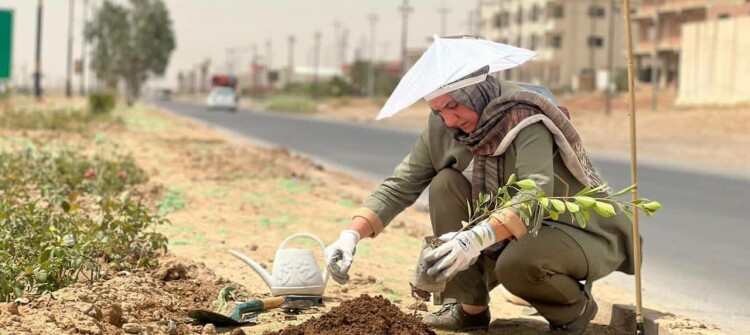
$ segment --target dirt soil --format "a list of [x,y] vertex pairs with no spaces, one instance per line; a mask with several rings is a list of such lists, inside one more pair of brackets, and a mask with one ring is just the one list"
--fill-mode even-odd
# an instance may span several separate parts
[[402,311],[388,300],[381,296],[373,297],[364,295],[344,302],[318,318],[312,318],[299,325],[289,326],[277,332],[271,332],[267,335],[338,335],[361,334],[384,335],[432,335],[436,334],[417,318]]
[[[124,120],[124,126],[94,130],[86,136],[59,132],[0,130],[0,142],[21,138],[49,138],[90,146],[95,142],[115,144],[122,150],[130,152],[151,178],[146,186],[150,204],[155,206],[164,199],[181,204],[166,214],[172,223],[158,229],[169,237],[170,254],[164,257],[159,271],[110,274],[108,280],[90,284],[80,284],[21,303],[17,309],[11,304],[0,304],[0,334],[161,334],[197,334],[232,333],[261,334],[300,324],[314,317],[318,320],[330,319],[324,313],[363,294],[382,297],[401,310],[418,318],[438,308],[413,298],[408,282],[416,264],[422,239],[431,234],[428,214],[410,208],[396,218],[385,232],[375,240],[364,240],[358,246],[350,281],[343,286],[329,280],[325,296],[325,308],[308,310],[298,315],[289,315],[278,309],[259,314],[257,325],[243,326],[241,330],[191,325],[185,312],[191,308],[216,308],[214,303],[221,287],[234,283],[251,298],[269,296],[269,288],[254,271],[228,253],[229,249],[238,250],[260,263],[271,272],[276,247],[285,237],[297,232],[311,232],[330,244],[349,223],[351,211],[367,197],[374,184],[339,172],[327,171],[304,158],[298,157],[281,148],[264,149],[239,139],[172,115],[142,106],[116,111]],[[525,316],[524,307],[505,302],[501,292],[495,289],[492,293],[491,311],[494,318],[489,331],[480,334],[536,334],[546,329],[546,323],[539,316]],[[674,334],[719,334],[711,325],[675,317]],[[614,288],[596,285],[594,295],[603,301],[630,304],[633,299]],[[587,334],[623,335],[628,333],[609,327],[606,313],[600,313]],[[322,250],[312,241],[298,238],[287,247],[311,249],[322,260]],[[173,280],[165,281],[155,274],[172,268],[181,269]],[[116,304],[120,306],[122,316],[118,320]],[[658,310],[667,310],[659,306],[646,306]]]

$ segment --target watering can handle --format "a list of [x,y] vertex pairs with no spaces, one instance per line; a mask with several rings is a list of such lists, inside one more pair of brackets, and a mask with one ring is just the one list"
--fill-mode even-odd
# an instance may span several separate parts
[[[308,233],[297,233],[288,237],[282,241],[278,248],[281,249],[285,247],[287,243],[293,239],[300,237],[306,237],[315,240],[321,246],[321,250],[325,251],[325,244],[316,236],[312,234]],[[327,266],[324,265],[322,268],[323,272],[323,282],[327,284],[328,276]]]

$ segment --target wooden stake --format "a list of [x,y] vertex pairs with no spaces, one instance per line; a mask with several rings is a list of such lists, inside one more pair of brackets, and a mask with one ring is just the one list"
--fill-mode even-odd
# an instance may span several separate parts
[[[637,153],[636,146],[636,125],[633,58],[632,34],[631,19],[631,0],[624,0],[624,13],[627,32],[627,57],[629,96],[630,141],[631,177],[631,184],[636,186],[632,189],[631,194],[632,200],[635,201],[638,197]],[[633,235],[634,255],[636,306],[636,335],[642,335],[645,333],[642,306],[641,271],[641,247],[638,208],[633,211]]]

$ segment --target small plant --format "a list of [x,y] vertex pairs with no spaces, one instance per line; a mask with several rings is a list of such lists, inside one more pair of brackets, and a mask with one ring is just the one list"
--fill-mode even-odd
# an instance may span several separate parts
[[[488,218],[502,209],[511,207],[520,206],[519,216],[526,226],[532,227],[532,232],[538,231],[542,219],[546,217],[556,220],[562,215],[569,214],[573,223],[577,223],[580,227],[585,228],[590,218],[592,211],[601,216],[608,217],[617,215],[618,209],[632,220],[634,209],[640,209],[649,217],[662,207],[659,202],[642,198],[631,201],[622,201],[615,198],[631,191],[636,185],[632,185],[613,194],[602,192],[608,188],[606,184],[593,188],[585,188],[573,196],[565,197],[548,197],[544,192],[539,190],[539,186],[547,181],[534,175],[531,179],[518,180],[514,173],[504,186],[500,187],[496,194],[481,194],[475,204],[467,203],[470,220],[462,223],[466,229]],[[518,194],[515,198],[512,193]]]
[[89,94],[88,99],[89,109],[92,115],[102,114],[107,114],[111,112],[114,108],[116,104],[116,99],[114,94],[109,92],[103,92],[94,92]]

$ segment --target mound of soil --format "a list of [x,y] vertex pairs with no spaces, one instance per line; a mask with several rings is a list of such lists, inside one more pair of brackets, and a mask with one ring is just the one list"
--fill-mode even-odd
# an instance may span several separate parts
[[313,318],[301,324],[294,326],[290,326],[277,332],[266,334],[269,335],[339,335],[362,334],[382,335],[399,334],[436,334],[414,316],[406,314],[388,300],[381,296],[371,297],[367,295],[363,295],[357,298],[344,302],[339,306],[331,309],[331,311],[317,318]]
[[31,298],[29,302],[20,306],[16,303],[0,303],[0,334],[133,334],[200,334],[203,327],[192,323],[186,313],[192,309],[215,309],[218,292],[229,283],[226,279],[220,278],[203,265],[172,256],[160,258],[161,265],[156,269],[144,271],[112,273],[111,278],[90,283],[79,283],[48,294]]

